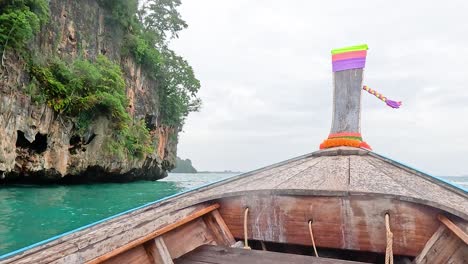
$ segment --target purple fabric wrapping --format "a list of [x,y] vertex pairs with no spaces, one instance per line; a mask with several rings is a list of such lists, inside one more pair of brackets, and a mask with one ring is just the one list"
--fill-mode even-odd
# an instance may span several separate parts
[[356,58],[341,60],[336,61],[332,62],[332,71],[334,72],[341,71],[345,70],[352,69],[364,68],[365,66],[366,58],[364,57],[362,58]]
[[397,102],[392,100],[387,99],[386,102],[387,105],[391,107],[396,109],[400,107],[402,103],[401,102]]

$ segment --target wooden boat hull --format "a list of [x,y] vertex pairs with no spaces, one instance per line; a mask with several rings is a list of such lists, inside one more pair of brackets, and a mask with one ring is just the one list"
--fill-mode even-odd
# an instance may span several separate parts
[[257,194],[219,200],[220,212],[233,235],[237,238],[243,238],[243,208],[249,207],[249,238],[257,240],[291,244],[311,245],[311,240],[308,229],[308,221],[313,220],[314,237],[317,246],[321,247],[384,253],[386,248],[385,214],[389,212],[394,239],[393,246],[393,252],[398,255],[417,256],[427,241],[436,230],[440,224],[437,217],[441,210],[409,202],[382,197],[351,196],[331,197],[267,195]]
[[[206,186],[133,210],[84,229],[77,231],[6,257],[0,263],[171,263],[183,259],[186,254],[203,245],[216,245],[229,247],[239,240],[245,240],[244,232],[252,243],[260,242],[267,243],[270,251],[290,252],[299,251],[303,254],[312,254],[308,223],[311,219],[315,241],[320,253],[335,250],[335,261],[353,252],[359,252],[357,260],[375,263],[385,254],[387,243],[385,213],[390,215],[390,227],[393,234],[393,255],[420,263],[461,263],[468,258],[468,225],[468,196],[466,192],[434,178],[371,152],[350,148],[338,148],[309,154],[226,180]],[[246,227],[244,231],[244,213],[249,208]]]

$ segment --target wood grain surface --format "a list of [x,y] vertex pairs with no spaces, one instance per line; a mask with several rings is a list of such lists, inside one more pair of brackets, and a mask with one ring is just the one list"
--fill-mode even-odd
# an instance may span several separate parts
[[283,264],[287,263],[296,264],[357,264],[362,262],[347,261],[335,259],[319,258],[308,256],[274,252],[253,250],[247,250],[243,249],[214,246],[202,246],[174,261],[177,264],[233,264],[244,263],[267,264]]

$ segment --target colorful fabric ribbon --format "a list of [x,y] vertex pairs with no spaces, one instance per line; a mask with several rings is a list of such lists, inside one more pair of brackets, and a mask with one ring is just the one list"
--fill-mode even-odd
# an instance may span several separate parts
[[362,140],[362,137],[360,133],[350,132],[341,132],[343,133],[330,134],[329,137],[320,144],[320,149],[333,148],[331,147],[346,146],[359,148],[363,148],[371,150],[371,148],[367,143]]
[[364,68],[365,66],[367,51],[368,47],[367,44],[359,45],[342,48],[331,50],[332,56],[332,71],[334,72],[347,70],[351,69],[355,69]]
[[395,101],[388,99],[384,96],[376,91],[365,85],[363,86],[363,90],[364,90],[373,95],[384,102],[389,106],[396,109],[399,108],[402,104],[402,102],[400,101]]

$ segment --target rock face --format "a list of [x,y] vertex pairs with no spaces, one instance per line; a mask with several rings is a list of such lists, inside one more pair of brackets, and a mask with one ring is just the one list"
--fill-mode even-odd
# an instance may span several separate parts
[[157,93],[157,83],[130,57],[123,57],[120,52],[124,33],[118,27],[107,21],[107,10],[101,8],[95,0],[70,1],[64,0],[50,0],[51,20],[32,43],[30,49],[39,53],[71,59],[79,57],[93,58],[102,53],[114,61],[120,62],[125,78],[127,96],[129,100],[128,111],[135,120],[144,120],[151,133],[154,152],[141,159],[112,156],[104,151],[103,144],[111,139],[111,121],[104,117],[95,119],[83,137],[77,134],[73,120],[55,112],[45,104],[37,104],[29,96],[27,90],[29,75],[26,70],[26,63],[16,54],[10,50],[5,56],[4,67],[0,69],[0,182],[23,181],[31,182],[58,181],[72,182],[93,181],[125,181],[139,179],[155,180],[167,176],[166,171],[174,166],[175,162],[178,129],[165,127],[159,124],[159,99]]

